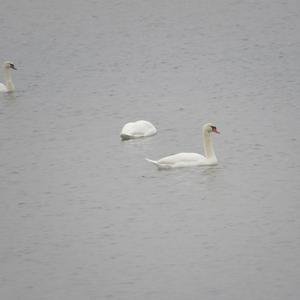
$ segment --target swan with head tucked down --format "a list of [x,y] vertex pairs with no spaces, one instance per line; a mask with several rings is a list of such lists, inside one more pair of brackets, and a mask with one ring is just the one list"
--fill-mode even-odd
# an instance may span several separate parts
[[202,130],[204,146],[204,156],[200,154],[196,153],[180,153],[168,156],[160,159],[156,161],[149,159],[145,159],[148,161],[156,165],[160,169],[166,169],[175,168],[196,166],[205,165],[216,165],[218,161],[217,160],[214,150],[213,145],[211,138],[211,133],[215,133],[219,134],[220,133],[216,127],[212,123],[207,123],[203,125]]
[[4,74],[5,84],[0,83],[0,92],[13,92],[15,89],[14,85],[12,81],[11,73],[11,69],[17,70],[16,69],[13,63],[9,61],[5,61],[3,66],[4,68]]
[[124,126],[121,131],[120,136],[122,140],[136,139],[137,138],[146,137],[151,136],[157,133],[157,130],[154,125],[147,121],[143,120],[141,120],[134,122],[130,122],[124,125]]

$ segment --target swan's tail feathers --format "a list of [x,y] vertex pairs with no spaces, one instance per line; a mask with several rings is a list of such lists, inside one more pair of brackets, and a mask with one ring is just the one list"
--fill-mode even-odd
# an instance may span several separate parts
[[120,136],[122,140],[128,140],[132,138],[131,136],[123,133],[121,133]]
[[148,162],[153,163],[155,165],[156,165],[159,170],[165,169],[169,169],[172,167],[166,164],[163,164],[158,161],[150,160],[152,159],[145,158]]
[[157,166],[159,166],[159,163],[156,161],[146,158],[145,157],[146,161],[147,161],[152,163],[156,165]]

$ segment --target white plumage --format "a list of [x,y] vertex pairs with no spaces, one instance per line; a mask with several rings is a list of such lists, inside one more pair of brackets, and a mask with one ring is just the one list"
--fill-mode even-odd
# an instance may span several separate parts
[[154,125],[147,121],[143,120],[141,120],[134,122],[130,122],[124,125],[121,131],[120,136],[122,140],[134,139],[144,137],[151,136],[157,133],[157,130]]
[[216,127],[211,124],[212,123],[208,123],[203,125],[202,131],[203,137],[204,147],[204,151],[205,155],[204,156],[200,154],[196,153],[180,153],[164,157],[156,161],[147,158],[146,160],[156,165],[160,169],[167,169],[174,168],[187,167],[205,165],[214,165],[218,162],[215,154],[212,142],[210,135],[211,132],[219,133]]
[[0,92],[13,92],[15,89],[14,85],[12,81],[11,73],[11,69],[17,70],[16,69],[13,63],[9,61],[5,61],[3,66],[4,70],[4,75],[5,83],[7,84],[0,83]]

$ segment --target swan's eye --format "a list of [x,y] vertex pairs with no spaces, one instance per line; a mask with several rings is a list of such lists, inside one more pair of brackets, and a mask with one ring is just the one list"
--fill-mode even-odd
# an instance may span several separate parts
[[220,134],[220,133],[216,127],[214,126],[210,126],[212,131],[213,132],[219,134]]
[[16,66],[15,68],[14,64],[10,64],[10,68],[14,69],[15,70],[16,70]]

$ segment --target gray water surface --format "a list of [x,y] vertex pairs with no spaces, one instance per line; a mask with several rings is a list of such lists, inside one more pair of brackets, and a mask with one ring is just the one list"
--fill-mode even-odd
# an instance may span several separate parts
[[[18,70],[13,73],[16,93],[8,95],[0,94],[0,298],[30,300],[51,299],[184,300],[263,300],[300,299],[300,265],[299,148],[300,6],[297,0],[235,1],[154,1],[30,0],[16,1],[2,0],[0,15],[0,60],[13,60]],[[177,152],[202,152],[201,127],[205,122],[213,122],[222,133],[213,139],[219,166],[160,171],[143,159],[156,159]],[[158,134],[150,138],[125,142],[120,142],[119,133],[125,122],[140,119],[150,120],[158,129]]]

